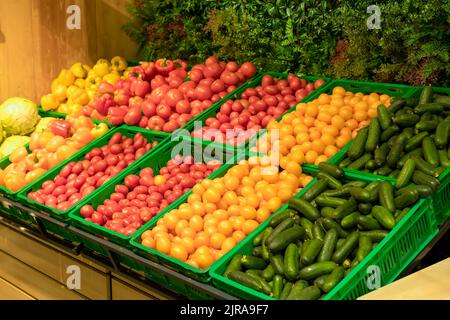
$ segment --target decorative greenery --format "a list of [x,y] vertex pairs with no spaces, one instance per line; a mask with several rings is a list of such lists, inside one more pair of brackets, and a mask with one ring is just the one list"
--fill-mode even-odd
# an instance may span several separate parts
[[211,55],[216,55],[229,60],[252,60],[261,69],[277,71],[294,71],[306,74],[361,80],[375,80],[387,82],[404,82],[416,85],[432,83],[449,85],[450,26],[450,8],[446,0],[408,0],[400,1],[386,0],[376,2],[381,11],[381,29],[368,30],[366,22],[371,13],[367,13],[367,7],[375,3],[367,0],[341,0],[333,1],[305,0],[300,2],[291,0],[218,0],[211,1],[197,0],[135,0],[130,9],[134,19],[123,28],[139,45],[142,59],[172,58],[181,57],[193,63],[200,61]]

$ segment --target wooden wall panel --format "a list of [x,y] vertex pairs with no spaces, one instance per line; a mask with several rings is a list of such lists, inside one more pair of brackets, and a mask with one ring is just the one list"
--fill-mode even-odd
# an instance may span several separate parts
[[[121,26],[129,19],[125,4],[131,0],[0,0],[0,103],[11,96],[23,96],[38,101],[42,95],[48,92],[52,81],[58,74],[62,68],[68,68],[74,63],[78,61],[92,65],[99,58],[110,58],[115,55],[121,55],[129,59],[135,59],[137,51],[136,46],[121,30]],[[79,5],[81,10],[81,30],[69,30],[66,26],[67,15],[66,11],[68,6],[74,4]]]

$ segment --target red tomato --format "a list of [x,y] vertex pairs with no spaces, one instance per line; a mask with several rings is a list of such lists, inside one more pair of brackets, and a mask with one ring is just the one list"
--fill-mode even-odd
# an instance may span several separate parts
[[[157,115],[163,119],[168,119],[172,113],[170,106],[167,105],[162,103],[157,106],[156,111]],[[149,121],[152,119],[151,117]]]
[[178,102],[183,99],[184,99],[183,93],[181,92],[177,89],[171,89],[166,93],[165,97],[165,101],[169,107],[175,107]]
[[257,71],[255,65],[251,62],[244,62],[241,66],[239,70],[247,79],[252,77],[256,75]]
[[222,72],[223,71],[219,63],[209,63],[211,64],[207,64],[203,71],[203,73],[205,78],[211,78],[216,79],[220,77],[220,75]]
[[273,85],[274,83],[274,79],[273,77],[269,75],[264,75],[261,81],[262,88],[263,87],[265,87],[269,85]]
[[191,112],[191,107],[189,101],[185,100],[181,100],[179,101],[178,101],[175,108],[177,113],[182,114],[186,113],[186,114]]
[[215,63],[219,63],[219,62],[218,58],[214,56],[212,56],[208,57],[205,61],[205,65],[213,64]]
[[239,82],[239,78],[238,77],[235,73],[228,70],[226,70],[221,74],[220,78],[227,86],[235,85]]
[[202,78],[203,80],[203,72],[201,70],[192,68],[189,74],[189,76],[190,80],[196,83],[198,83]]
[[196,99],[201,100],[201,101],[210,99],[212,97],[213,93],[210,87],[209,86],[199,85],[199,86],[195,88],[195,95]]

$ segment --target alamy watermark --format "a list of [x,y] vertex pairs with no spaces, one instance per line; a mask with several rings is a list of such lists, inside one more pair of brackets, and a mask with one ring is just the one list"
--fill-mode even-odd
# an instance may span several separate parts
[[77,265],[69,265],[66,270],[66,274],[68,274],[67,280],[66,281],[66,285],[68,289],[73,290],[80,290],[81,288],[81,270],[79,266]]
[[79,6],[77,5],[71,5],[67,7],[66,12],[68,16],[66,21],[66,25],[67,29],[72,30],[80,30],[81,28],[81,10]]
[[367,13],[371,14],[367,20],[367,22],[366,20],[368,30],[379,29],[381,29],[381,12],[380,8],[376,5],[371,5],[367,7]]
[[367,288],[370,290],[375,290],[381,287],[381,271],[379,266],[375,265],[372,265],[368,267],[366,271],[368,275],[366,285],[367,283]]

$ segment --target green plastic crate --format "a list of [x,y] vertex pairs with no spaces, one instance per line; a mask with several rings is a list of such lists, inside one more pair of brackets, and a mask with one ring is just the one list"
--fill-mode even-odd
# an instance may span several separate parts
[[[165,210],[159,214],[150,221],[133,236],[130,242],[135,251],[140,255],[151,260],[169,267],[185,275],[194,279],[205,283],[210,281],[209,270],[210,268],[203,270],[194,267],[155,250],[144,246],[141,243],[141,236],[146,230],[151,229],[155,226],[160,218],[173,209],[186,202],[188,197],[192,194],[192,190],[191,190],[180,198],[177,204],[168,210]],[[244,154],[238,154],[229,162],[214,172],[208,179],[212,179],[224,176],[228,170],[241,160],[248,157]],[[146,269],[146,271],[150,277],[157,278],[161,276],[151,270]],[[220,260],[220,259],[214,263],[217,264]]]
[[[109,229],[86,220],[80,214],[80,210],[83,205],[90,204],[95,208],[103,203],[114,191],[116,185],[122,184],[125,177],[131,174],[137,174],[143,169],[149,167],[153,169],[156,175],[161,168],[165,166],[170,159],[172,150],[179,145],[180,141],[175,141],[165,140],[164,143],[157,147],[153,153],[145,156],[137,163],[135,163],[115,177],[107,182],[102,190],[97,190],[85,198],[69,213],[70,223],[74,226],[110,241],[121,245],[125,247],[131,247],[130,241],[133,236],[126,236]],[[148,227],[145,227],[152,221],[156,221],[157,218],[175,208],[185,201],[187,194],[185,194],[163,210],[145,225],[136,231],[135,235]],[[100,254],[107,255],[106,249],[87,239],[81,239],[81,241],[90,249]],[[204,146],[200,144],[189,144],[191,155],[198,155],[205,150]],[[218,152],[214,155],[202,160],[207,161],[214,159],[220,160],[221,158],[230,159],[234,156],[229,153],[224,153]],[[211,174],[210,177],[213,178],[220,172],[221,168]]]
[[[18,194],[18,198],[21,202],[34,209],[47,214],[58,220],[64,221],[68,221],[69,219],[68,215],[71,210],[71,208],[65,211],[62,211],[52,207],[50,207],[30,199],[27,195],[31,192],[41,189],[43,183],[49,180],[53,180],[69,162],[77,162],[83,160],[86,154],[93,149],[107,145],[111,137],[118,132],[127,137],[133,137],[137,132],[141,132],[146,139],[150,142],[156,141],[161,142],[168,137],[168,134],[150,134],[142,130],[136,128],[132,129],[127,127],[118,127],[107,132],[106,134],[90,143],[79,151],[76,155],[61,163],[57,166],[53,168],[33,182],[21,190]],[[47,221],[42,221],[48,232],[52,233],[71,241],[75,241],[76,237],[65,228],[61,228],[60,226]],[[96,190],[100,190],[105,186],[102,186]],[[149,152],[152,153],[154,149]]]
[[[438,231],[432,205],[428,199],[421,199],[416,204],[396,227],[376,246],[374,250],[331,291],[325,296],[323,300],[344,300],[355,299],[371,291],[367,284],[371,278],[369,272],[373,266],[378,266],[380,273],[380,285],[384,286],[395,280],[402,271],[422,250],[436,235]],[[254,233],[247,237],[221,259],[219,264],[214,265],[210,272],[213,283],[216,287],[236,296],[245,299],[275,300],[274,298],[242,285],[223,276],[227,266],[233,257],[237,254],[250,254],[253,248],[253,239],[268,226],[270,221],[266,221],[257,228]],[[368,177],[359,177],[352,174],[346,174],[347,180],[360,180],[368,182],[378,180]],[[317,180],[316,178],[296,195],[297,198],[304,194]],[[276,214],[287,208],[285,204]]]
[[[239,99],[246,89],[250,88],[254,88],[261,84],[262,78],[266,75],[270,75],[273,77],[281,79],[287,79],[288,73],[269,72],[261,73],[243,84],[230,94],[213,105],[194,119],[188,122],[185,129],[190,133],[195,129],[194,126],[195,122],[201,122],[202,128],[205,124],[205,122],[208,118],[215,117],[220,110],[221,106],[228,100],[234,100]],[[239,152],[247,149],[249,145],[254,145],[258,135],[254,135],[254,136],[237,146],[229,145],[229,144],[211,141],[192,137],[190,135],[186,136],[181,136],[182,139],[186,139],[193,142],[198,142],[202,141],[216,146],[223,147],[228,150],[235,150]],[[302,100],[302,102],[311,97],[315,97],[320,94],[321,88],[325,86],[330,79],[313,76],[299,76],[300,78],[304,78],[308,83],[320,79],[326,80],[325,82],[320,88],[315,90],[306,98]],[[287,113],[296,109],[295,106],[285,112]]]

